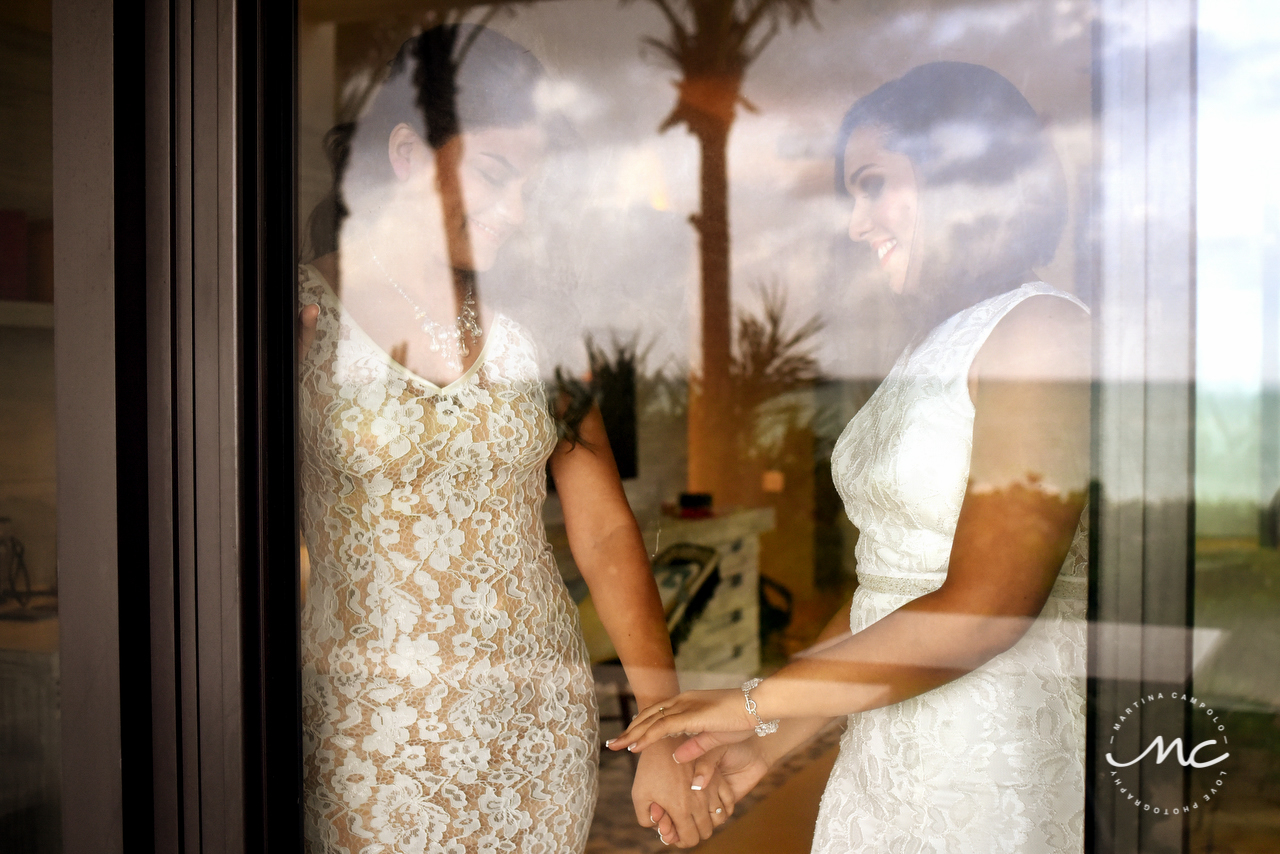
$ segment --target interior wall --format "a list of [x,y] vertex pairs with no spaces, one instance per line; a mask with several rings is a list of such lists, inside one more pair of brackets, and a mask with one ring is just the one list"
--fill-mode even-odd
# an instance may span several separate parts
[[51,307],[52,295],[52,118],[50,4],[16,0],[0,9],[0,366],[0,472],[0,518],[11,518],[9,532],[22,542],[33,586],[50,587],[55,581],[54,501],[55,497],[53,344]]

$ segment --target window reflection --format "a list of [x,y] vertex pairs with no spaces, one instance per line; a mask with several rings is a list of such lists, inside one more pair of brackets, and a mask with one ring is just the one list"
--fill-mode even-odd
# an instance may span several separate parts
[[[525,3],[443,11],[430,3],[382,17],[361,4],[314,0],[301,7],[299,210],[306,214],[303,285],[304,536],[310,572],[304,618],[310,835],[316,851],[424,839],[471,848],[549,833],[557,850],[583,842],[567,815],[591,822],[588,851],[657,849],[662,843],[631,807],[635,757],[600,750],[599,803],[592,817],[590,773],[546,778],[550,801],[540,812],[503,762],[530,769],[479,735],[495,719],[520,717],[529,667],[508,641],[509,602],[485,598],[505,566],[461,584],[489,531],[454,525],[468,491],[424,493],[419,482],[471,476],[473,465],[530,476],[516,502],[541,511],[514,534],[569,622],[582,626],[553,656],[570,666],[563,709],[601,720],[600,738],[614,736],[665,687],[637,684],[578,531],[581,480],[553,468],[544,505],[537,476],[474,441],[490,416],[450,395],[476,375],[504,322],[528,344],[527,417],[514,430],[575,440],[575,413],[588,412],[616,466],[657,590],[647,603],[672,637],[680,688],[732,689],[750,677],[776,673],[853,607],[861,630],[960,574],[989,541],[1025,544],[1027,530],[1052,529],[1037,546],[1038,603],[1025,613],[997,607],[1008,584],[975,592],[954,629],[930,616],[901,630],[912,637],[991,632],[973,659],[916,649],[906,664],[955,676],[981,664],[988,706],[1042,725],[1022,742],[990,712],[932,702],[970,676],[893,705],[916,751],[935,746],[938,792],[854,785],[869,758],[889,767],[902,756],[870,713],[854,718],[838,763],[842,708],[745,796],[708,850],[809,850],[816,820],[823,851],[890,833],[865,817],[893,798],[908,830],[894,845],[970,832],[995,851],[1012,826],[993,817],[953,828],[928,805],[969,797],[952,764],[966,746],[1042,757],[1055,774],[1031,774],[1054,818],[1038,850],[1080,850],[1083,830],[1083,616],[1088,532],[1078,525],[1090,470],[1089,340],[1097,250],[1089,230],[1096,176],[1094,5],[1085,2],[719,3]],[[1269,397],[1198,387],[1197,625],[1251,635],[1267,625],[1268,519]],[[421,109],[423,75],[403,73],[405,41],[459,19],[507,37],[543,66],[524,122],[467,116],[462,94],[438,121],[460,121],[462,144],[405,114],[383,115],[388,91]],[[1257,754],[1257,780],[1266,780],[1272,703],[1254,675],[1217,690]],[[900,527],[871,511],[903,470],[920,480]],[[965,111],[965,95],[998,91],[1022,106],[984,127]],[[549,737],[587,768],[599,746],[590,725]],[[1015,661],[1036,672],[1037,698],[1010,696],[998,663]],[[942,358],[936,330],[963,314],[974,346]],[[1221,645],[1196,671],[1196,690],[1231,682]],[[483,687],[471,721],[451,704],[467,679]],[[1201,261],[1240,248],[1201,229]],[[1233,641],[1256,674],[1271,661],[1239,633]],[[972,308],[1031,286],[1016,300],[978,322]],[[832,766],[847,798],[817,811]],[[998,788],[1018,774],[999,762],[974,784]],[[886,95],[880,86],[931,69],[934,79]],[[1201,318],[1239,314],[1202,293]],[[1236,361],[1203,343],[1201,366]],[[873,95],[840,133],[850,103]],[[1222,125],[1257,106],[1229,105]],[[400,785],[399,812],[379,805]],[[424,629],[454,620],[447,640]],[[452,271],[427,288],[422,270]],[[503,77],[487,91],[517,90]]]
[[1232,753],[1228,779],[1192,824],[1191,851],[1231,845],[1236,850],[1263,850],[1274,843],[1275,775],[1280,766],[1280,695],[1277,624],[1277,491],[1280,487],[1280,411],[1277,406],[1280,371],[1280,264],[1274,169],[1257,170],[1251,141],[1274,131],[1280,118],[1267,95],[1275,86],[1275,72],[1258,58],[1275,49],[1274,11],[1259,4],[1240,4],[1255,16],[1250,27],[1224,7],[1200,8],[1199,63],[1197,306],[1195,622],[1199,628],[1194,688],[1219,712],[1217,723],[1205,716],[1194,717],[1192,741],[1228,738]]

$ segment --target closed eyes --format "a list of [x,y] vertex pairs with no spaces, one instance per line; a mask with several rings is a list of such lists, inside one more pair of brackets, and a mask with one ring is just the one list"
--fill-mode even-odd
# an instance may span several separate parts
[[496,188],[501,188],[506,184],[506,180],[483,170],[477,170],[484,180],[492,186]]

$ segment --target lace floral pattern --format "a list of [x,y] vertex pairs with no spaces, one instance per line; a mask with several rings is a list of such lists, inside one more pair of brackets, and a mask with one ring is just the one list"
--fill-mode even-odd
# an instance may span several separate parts
[[499,316],[473,370],[441,390],[394,363],[358,329],[313,267],[300,272],[300,302],[320,305],[316,339],[302,366],[299,397],[303,530],[311,565],[309,592],[302,616],[303,718],[306,840],[313,854],[524,852],[539,854],[582,851],[596,798],[597,718],[590,671],[573,602],[558,574],[541,522],[546,461],[557,443],[530,342],[512,322]]
[[[1053,592],[1036,623],[1014,647],[956,681],[892,706],[850,716],[840,753],[823,796],[813,849],[816,854],[943,852],[959,854],[1078,852],[1083,850],[1086,566],[1087,532],[1082,521]],[[851,630],[858,632],[943,582],[968,477],[974,414],[966,380],[971,362],[997,322],[1024,299],[1041,293],[1075,299],[1042,283],[1031,283],[959,312],[932,331],[918,347],[903,354],[878,389],[841,434],[833,454],[833,476],[850,518],[861,532],[856,548],[860,584],[851,607]]]

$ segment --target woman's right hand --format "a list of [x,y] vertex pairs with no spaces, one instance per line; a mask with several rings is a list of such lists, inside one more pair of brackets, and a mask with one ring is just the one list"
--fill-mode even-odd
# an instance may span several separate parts
[[727,784],[717,776],[709,773],[700,781],[695,779],[695,768],[690,764],[679,764],[664,750],[654,750],[641,754],[632,789],[633,803],[637,820],[641,826],[655,826],[665,844],[673,844],[681,848],[689,848],[710,837],[714,829],[732,813],[733,801]]
[[319,305],[312,304],[303,306],[299,311],[297,327],[297,354],[299,363],[304,360],[314,342],[319,312]]
[[[745,739],[759,723],[748,715],[741,690],[733,689],[688,691],[642,710],[619,737],[605,743],[610,750],[626,749],[632,752],[641,752],[662,739],[679,734],[703,734],[714,733],[737,734],[738,738]],[[698,752],[677,754],[676,758],[682,761],[698,756]],[[722,742],[701,744],[705,748],[713,747]]]

